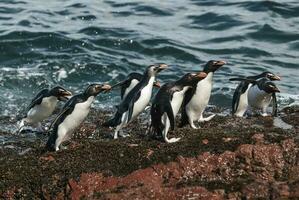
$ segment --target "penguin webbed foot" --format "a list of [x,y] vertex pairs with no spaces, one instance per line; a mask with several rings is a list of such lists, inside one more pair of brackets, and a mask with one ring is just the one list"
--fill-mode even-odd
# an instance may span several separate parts
[[130,134],[126,133],[124,133],[123,131],[119,133],[119,136],[124,138],[129,137],[130,137]]
[[269,114],[265,113],[261,113],[261,116],[265,117],[270,116]]
[[172,139],[167,139],[166,142],[169,143],[173,143],[177,142],[182,138],[170,138]]
[[215,114],[214,114],[210,115],[210,116],[205,118],[201,117],[198,121],[199,122],[205,122],[209,121],[217,115]]
[[199,126],[197,126],[193,123],[194,124],[190,124],[190,125],[192,129],[197,129],[195,130],[202,128]]

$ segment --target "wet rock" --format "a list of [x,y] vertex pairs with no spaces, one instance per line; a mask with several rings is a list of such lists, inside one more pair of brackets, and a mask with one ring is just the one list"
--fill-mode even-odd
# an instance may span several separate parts
[[246,186],[242,189],[242,193],[243,198],[248,199],[270,199],[269,187],[269,183],[265,182],[254,182]]
[[254,144],[263,144],[264,142],[264,134],[254,134],[251,139],[256,143]]
[[202,144],[206,144],[205,145],[209,143],[210,142],[206,139],[203,139],[202,142]]
[[[245,119],[217,116],[212,120],[202,124],[202,129],[194,130],[187,127],[176,129],[171,134],[175,137],[182,137],[181,141],[174,144],[167,144],[150,138],[142,133],[146,130],[143,125],[139,126],[140,120],[124,129],[130,133],[131,137],[112,140],[108,137],[112,130],[98,126],[109,117],[107,113],[92,111],[86,122],[82,124],[75,134],[67,149],[58,152],[44,153],[40,150],[44,145],[44,141],[14,144],[17,148],[0,148],[0,198],[8,197],[12,199],[24,198],[31,199],[77,199],[81,198],[92,199],[230,199],[258,198],[263,199],[299,198],[299,154],[298,150],[299,146],[296,136],[296,129],[286,130],[271,126],[272,118],[253,117],[249,119]],[[19,149],[25,149],[32,148],[29,152],[23,155],[18,155]]]
[[299,182],[297,182],[293,184],[290,186],[290,198],[299,199]]
[[290,190],[288,184],[285,182],[274,182],[272,185],[272,198],[275,199],[286,199],[290,197]]

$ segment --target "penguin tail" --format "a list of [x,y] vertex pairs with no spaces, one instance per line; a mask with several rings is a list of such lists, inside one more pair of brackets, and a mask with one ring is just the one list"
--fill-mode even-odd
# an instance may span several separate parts
[[121,115],[118,111],[114,116],[114,117],[103,123],[102,124],[103,127],[115,127],[121,123],[121,121],[122,113]]
[[184,107],[183,109],[182,107],[181,117],[180,124],[179,123],[178,127],[181,128],[185,126],[189,123],[187,114]]
[[103,127],[115,127],[115,122],[113,121],[115,121],[113,117],[112,119],[110,119],[107,121],[106,121],[103,123],[102,124]]
[[57,138],[57,134],[53,132],[49,134],[49,136],[48,140],[44,149],[46,151],[55,151],[55,143]]
[[161,110],[160,109],[158,105],[152,105],[150,113],[151,115],[151,123],[149,127],[149,133],[156,136],[161,136],[162,134],[163,128],[164,130],[164,125],[162,123],[162,115],[163,111]]

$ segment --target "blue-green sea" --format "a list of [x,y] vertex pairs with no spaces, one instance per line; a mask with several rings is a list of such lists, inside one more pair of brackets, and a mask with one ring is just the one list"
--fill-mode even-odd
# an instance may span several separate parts
[[[83,91],[88,84],[94,82],[107,82],[113,84],[124,79],[129,72],[136,71],[142,73],[147,65],[154,63],[167,63],[170,67],[159,75],[158,79],[163,83],[177,79],[185,73],[196,70],[200,70],[207,61],[213,59],[225,60],[229,63],[216,72],[210,104],[229,111],[234,89],[237,83],[228,82],[230,77],[239,75],[244,76],[257,74],[266,71],[270,71],[281,76],[283,81],[276,82],[281,91],[278,98],[280,108],[294,102],[299,102],[299,2],[292,0],[277,1],[193,0],[170,0],[166,1],[126,0],[119,1],[115,0],[53,0],[49,1],[33,0],[0,0],[0,118],[13,118],[28,105],[33,97],[39,90],[57,85],[61,85],[76,93]],[[120,100],[118,89],[108,94],[102,94],[97,97],[94,107],[111,108]],[[7,125],[1,124],[1,130],[6,130]]]

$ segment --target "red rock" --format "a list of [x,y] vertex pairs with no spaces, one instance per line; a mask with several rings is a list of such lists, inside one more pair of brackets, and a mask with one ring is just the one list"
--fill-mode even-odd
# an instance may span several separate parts
[[264,142],[264,134],[254,134],[251,138],[255,143],[256,144],[263,144]]
[[137,144],[128,144],[129,147],[136,147],[140,145]]
[[237,156],[244,158],[247,164],[250,164],[252,160],[253,156],[253,145],[249,144],[242,144],[244,145],[240,145],[237,150],[236,152]]
[[227,143],[227,142],[236,141],[238,138],[224,137],[223,136],[222,140]]
[[290,167],[289,171],[289,175],[288,180],[291,181],[299,181],[299,165],[295,166]]
[[299,182],[297,182],[297,183],[291,186],[290,189],[290,198],[299,199]]
[[149,149],[147,149],[146,158],[149,159],[150,159],[151,155],[155,152],[153,150]]
[[[68,193],[71,193],[71,198],[76,199],[84,198],[91,199],[95,198],[110,199],[190,199],[222,199],[226,197],[229,199],[240,199],[245,196],[248,199],[267,199],[274,196],[277,199],[290,197],[299,195],[296,190],[299,186],[294,184],[291,188],[287,182],[276,182],[275,177],[283,177],[283,171],[288,166],[285,162],[283,155],[291,145],[291,141],[285,141],[281,146],[277,144],[259,144],[255,145],[249,144],[242,144],[235,152],[227,151],[219,155],[208,152],[204,152],[196,157],[186,158],[181,156],[177,157],[176,161],[165,164],[159,164],[143,169],[137,170],[124,177],[106,177],[99,173],[91,173],[81,174],[79,181],[70,180]],[[209,191],[204,187],[197,185],[190,187],[188,183],[197,180],[201,182],[217,181],[229,183],[241,174],[246,174],[254,181],[248,184],[243,187],[241,192],[234,192],[227,194],[224,188],[220,188],[214,191]],[[289,172],[297,173],[297,168],[293,167]],[[149,157],[153,152],[150,148],[146,153]]]
[[254,182],[250,184],[245,186],[242,190],[243,195],[241,195],[247,199],[269,199],[270,195],[269,194],[269,184],[266,182]]
[[47,155],[49,156],[42,156],[41,155],[40,160],[47,161],[53,161],[56,159],[51,155]]
[[203,139],[202,141],[203,145],[204,143],[205,145],[209,143],[208,139]]
[[297,147],[296,146],[294,139],[288,139],[283,141],[282,141],[281,145],[283,150],[284,157],[286,158],[287,163],[292,164],[296,164],[297,160],[297,155],[299,151]]
[[274,182],[272,185],[272,198],[275,199],[285,199],[289,198],[290,194],[290,190],[288,184],[285,182]]
[[256,169],[260,169],[262,173],[254,173],[254,177],[267,180],[273,180],[275,175],[276,177],[277,175],[281,176],[283,172],[284,162],[284,160],[281,147],[279,145],[275,144],[271,144],[269,145],[255,145],[253,149],[254,161],[257,165]]

